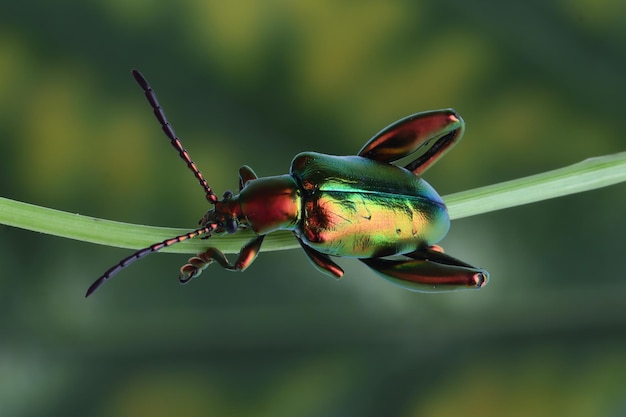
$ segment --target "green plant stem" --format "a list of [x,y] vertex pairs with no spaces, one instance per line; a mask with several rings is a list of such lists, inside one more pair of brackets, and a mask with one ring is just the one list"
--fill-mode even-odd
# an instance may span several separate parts
[[[615,154],[593,158],[559,169],[527,177],[457,193],[444,197],[451,218],[456,219],[595,189],[626,181],[626,151]],[[139,249],[190,231],[187,229],[157,227],[123,223],[64,212],[12,200],[0,197],[0,224],[82,241],[130,249]],[[251,231],[243,231],[232,235],[216,236],[210,238],[210,245],[218,248],[227,253],[237,253],[252,236]],[[263,251],[290,249],[300,246],[290,232],[282,231],[266,236],[263,247]],[[209,246],[206,240],[192,239],[164,249],[163,252],[182,253],[197,253]]]
[[590,158],[559,169],[475,189],[456,193],[444,197],[451,218],[456,219],[508,208],[605,187],[626,181],[626,151],[614,154]]

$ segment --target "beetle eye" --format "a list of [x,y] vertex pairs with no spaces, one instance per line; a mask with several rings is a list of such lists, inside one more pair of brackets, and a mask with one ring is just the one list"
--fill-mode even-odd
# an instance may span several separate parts
[[231,234],[236,232],[238,228],[237,223],[233,218],[229,218],[231,219],[226,219],[224,222],[224,227],[227,232],[227,233]]

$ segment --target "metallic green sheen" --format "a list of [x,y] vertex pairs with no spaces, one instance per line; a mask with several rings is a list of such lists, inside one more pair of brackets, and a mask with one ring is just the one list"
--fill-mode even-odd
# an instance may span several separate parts
[[357,156],[334,156],[310,152],[296,155],[292,163],[291,173],[301,188],[302,226],[294,231],[307,245],[322,253],[334,256],[366,258],[408,253],[437,243],[445,236],[449,228],[449,218],[443,200],[428,183],[408,170],[397,166]]

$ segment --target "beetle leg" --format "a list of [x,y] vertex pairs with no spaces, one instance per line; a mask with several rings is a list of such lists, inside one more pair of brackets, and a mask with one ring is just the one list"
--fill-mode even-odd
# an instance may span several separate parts
[[261,235],[256,237],[246,244],[241,250],[235,263],[230,263],[223,252],[216,248],[210,248],[194,257],[190,258],[187,264],[180,268],[179,280],[181,284],[186,284],[191,279],[196,277],[207,267],[214,261],[221,265],[225,269],[233,271],[243,271],[249,267],[252,262],[256,259],[265,235]]
[[316,268],[319,271],[325,274],[335,278],[340,278],[343,276],[344,272],[341,267],[331,260],[329,256],[319,252],[306,245],[299,239],[298,240],[306,255]]
[[404,255],[411,259],[385,259],[379,258],[359,259],[384,278],[395,284],[407,289],[420,292],[439,292],[464,289],[477,289],[483,287],[488,282],[489,276],[487,271],[472,266],[464,262],[443,253],[439,251],[440,247],[430,249],[420,250]]
[[245,165],[240,167],[239,172],[239,190],[241,191],[249,181],[253,180],[258,178],[258,177],[254,171],[249,166]]
[[476,269],[481,271],[486,272],[467,263],[444,253],[444,251],[442,247],[438,245],[433,245],[425,249],[420,249],[403,255],[416,260],[425,260],[438,263],[443,264],[458,266]]
[[407,156],[417,151],[427,145],[428,149],[413,161],[404,167],[419,176],[423,173],[449,150],[455,144],[461,139],[464,129],[464,121],[453,109],[444,109],[414,114],[398,121],[387,127],[377,134],[363,146],[358,155],[366,158],[383,162],[392,162]]

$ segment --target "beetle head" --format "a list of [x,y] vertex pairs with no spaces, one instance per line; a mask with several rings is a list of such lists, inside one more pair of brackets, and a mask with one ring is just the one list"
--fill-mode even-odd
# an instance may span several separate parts
[[215,229],[213,234],[234,233],[241,228],[245,228],[247,225],[242,214],[238,196],[234,196],[231,191],[226,191],[223,196],[222,200],[215,202],[215,207],[207,211],[198,223],[202,226],[205,226],[213,224],[217,226]]

